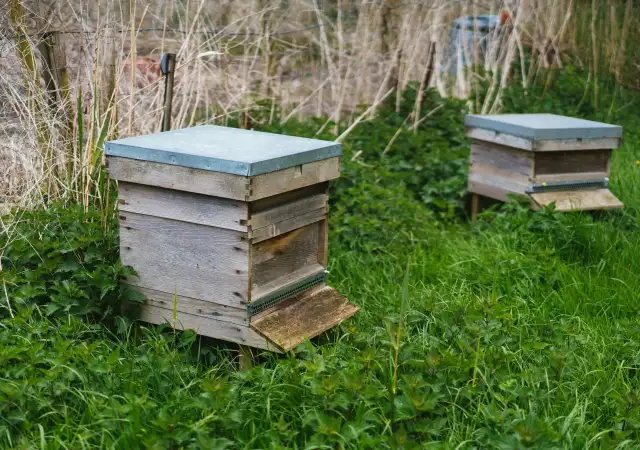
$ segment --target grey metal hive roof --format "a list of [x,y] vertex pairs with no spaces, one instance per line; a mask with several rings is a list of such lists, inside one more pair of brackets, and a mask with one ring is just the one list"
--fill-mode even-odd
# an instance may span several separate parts
[[551,114],[504,114],[502,115],[466,115],[465,120],[465,126],[479,128],[513,135],[534,140],[587,139],[608,138],[622,138],[622,127],[598,122]]
[[105,155],[115,156],[234,174],[249,176],[258,175],[337,156],[341,154],[341,145],[333,142],[218,126],[200,126],[196,127],[110,141],[105,144]]

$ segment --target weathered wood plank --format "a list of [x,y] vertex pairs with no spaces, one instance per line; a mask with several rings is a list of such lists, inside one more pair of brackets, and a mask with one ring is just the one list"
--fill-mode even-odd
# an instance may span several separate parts
[[197,334],[262,349],[274,351],[281,351],[278,347],[272,344],[249,327],[209,318],[183,313],[179,313],[176,321],[173,320],[173,311],[168,309],[161,308],[154,306],[146,305],[141,308],[140,320],[153,324],[162,324],[166,323],[177,329],[193,329]]
[[469,192],[478,194],[503,201],[509,201],[507,195],[512,194],[524,195],[530,187],[530,180],[526,177],[488,166],[477,164],[470,168],[468,179],[468,188]]
[[250,217],[262,212],[287,203],[321,194],[327,194],[329,182],[323,182],[321,183],[286,192],[272,196],[249,202],[249,215]]
[[528,139],[504,133],[498,133],[494,131],[478,128],[466,128],[465,131],[466,136],[477,140],[491,142],[497,144],[531,151],[533,148],[533,142]]
[[470,138],[493,143],[535,152],[575,150],[589,150],[614,149],[619,147],[621,140],[618,138],[609,138],[587,139],[532,140],[504,133],[499,133],[489,130],[477,128],[466,128],[465,133]]
[[471,143],[470,166],[481,165],[492,167],[528,177],[534,175],[534,154],[531,152],[502,145],[475,140]]
[[326,217],[326,207],[308,212],[299,216],[293,217],[280,222],[274,223],[262,228],[250,231],[250,237],[253,244],[269,239],[319,221]]
[[277,305],[270,314],[251,320],[251,328],[255,329],[260,334],[285,351],[293,348],[308,338],[312,338],[333,327],[355,314],[359,309],[339,294],[334,288],[325,287],[310,294],[303,294]]
[[535,153],[535,175],[578,173],[589,172],[607,172],[608,168],[608,164],[611,154],[611,150],[591,150],[587,151],[561,151],[542,153]]
[[478,194],[473,193],[471,197],[471,221],[474,222],[477,220],[477,216],[480,211],[479,209],[480,199],[480,195]]
[[161,291],[172,292],[188,297],[241,307],[248,302],[248,291],[249,251],[245,233],[132,213],[122,211],[120,221],[121,257],[123,264],[132,266],[138,273],[138,277],[131,278],[131,284]]
[[318,263],[325,267],[327,266],[328,260],[328,219],[326,215],[324,219],[319,225],[318,248]]
[[229,255],[235,255],[239,249],[246,251],[249,247],[247,233],[215,227],[210,227],[202,225],[130,212],[119,212],[120,226],[126,228],[132,228],[162,235],[178,240],[183,240],[186,244],[193,245],[196,249],[205,246],[218,253],[223,252]]
[[309,265],[316,265],[318,261],[319,222],[296,229],[290,232],[271,239],[260,242],[252,246],[252,289],[287,275],[299,268]]
[[118,198],[119,210],[171,219],[246,232],[248,229],[246,223],[248,219],[248,204],[242,201],[191,193],[172,189],[168,189],[125,182],[119,182],[118,189]]
[[145,303],[151,306],[173,310],[175,301],[177,311],[181,313],[185,313],[237,324],[237,325],[248,326],[248,317],[246,308],[238,308],[208,301],[201,300],[147,288],[136,287],[145,298]]
[[621,143],[621,139],[617,138],[599,138],[597,139],[579,139],[557,140],[540,140],[535,142],[534,145],[533,150],[537,152],[544,152],[580,150],[595,150],[608,149],[612,150],[618,148]]
[[555,201],[556,210],[564,212],[566,211],[585,210],[616,209],[625,206],[607,189],[597,189],[593,190],[580,190],[538,193],[529,194],[538,207],[547,206]]
[[[186,258],[183,266],[174,267],[178,260],[173,257],[180,253],[169,247],[166,251],[172,256],[168,258],[163,256],[161,251],[144,254],[139,251],[135,251],[135,247],[131,247],[131,253],[123,258],[123,264],[130,266],[136,271],[137,276],[130,276],[126,278],[127,282],[132,285],[170,292],[172,291],[179,295],[227,305],[240,308],[244,307],[248,302],[248,276],[242,274],[238,275],[215,272],[198,261],[194,262],[192,258]],[[142,241],[143,246],[149,242]],[[126,256],[127,250],[122,250]]]
[[251,178],[251,191],[248,200],[252,201],[279,194],[289,191],[324,182],[333,179],[338,178],[340,174],[340,164],[339,157],[335,157],[328,159],[285,169],[278,171],[260,175]]
[[171,165],[118,157],[108,157],[108,170],[111,177],[116,180],[189,192],[244,201],[249,198],[249,178],[244,176]]
[[262,228],[274,223],[279,222],[299,216],[315,210],[322,209],[326,210],[328,198],[326,194],[317,194],[307,198],[303,198],[289,202],[280,205],[251,215],[249,221],[249,225],[255,230]]

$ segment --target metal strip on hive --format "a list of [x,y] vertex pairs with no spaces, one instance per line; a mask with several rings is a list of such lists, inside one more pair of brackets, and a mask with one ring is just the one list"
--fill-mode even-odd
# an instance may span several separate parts
[[608,177],[603,179],[581,180],[562,182],[551,182],[536,184],[532,184],[527,192],[528,193],[534,193],[554,191],[560,191],[584,189],[593,189],[608,188]]
[[256,301],[249,303],[248,308],[249,317],[266,310],[305,291],[326,282],[326,270],[321,271],[306,277],[302,278],[296,282],[274,291],[268,294]]

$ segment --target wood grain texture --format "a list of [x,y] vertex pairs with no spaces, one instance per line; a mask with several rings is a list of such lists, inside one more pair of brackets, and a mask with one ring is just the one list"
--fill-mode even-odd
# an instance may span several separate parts
[[474,192],[471,196],[471,221],[474,222],[477,220],[477,216],[480,211],[479,210],[480,198],[479,200],[480,195],[475,193]]
[[529,188],[530,182],[527,177],[491,167],[478,164],[470,167],[468,179],[468,192],[477,194],[503,201],[509,201],[508,194],[524,195]]
[[276,195],[249,202],[249,213],[250,217],[263,212],[290,202],[306,198],[312,197],[319,194],[327,194],[329,182],[320,183],[286,192]]
[[340,164],[339,157],[335,157],[328,159],[285,169],[278,171],[256,176],[251,178],[251,191],[248,200],[253,201],[280,194],[286,192],[325,182],[332,179],[338,178],[340,174]]
[[166,309],[173,310],[175,301],[177,311],[181,313],[185,313],[237,324],[237,325],[248,326],[249,321],[246,308],[237,308],[216,303],[182,296],[146,288],[137,287],[136,289],[145,297],[145,304]]
[[489,130],[469,127],[465,129],[465,135],[473,139],[497,144],[529,151],[533,150],[533,142],[528,139],[504,133],[499,133]]
[[318,246],[318,263],[325,267],[327,266],[328,260],[328,218],[326,215],[324,219],[319,225]]
[[536,141],[534,145],[534,151],[539,152],[570,151],[611,149],[610,150],[618,148],[621,143],[621,139],[617,138],[600,138],[596,139],[588,139],[548,140]]
[[530,194],[536,205],[540,207],[549,205],[555,201],[556,210],[564,212],[566,211],[587,210],[614,209],[623,208],[624,205],[607,189],[597,189],[593,190],[581,190],[539,193]]
[[263,297],[290,285],[301,279],[317,274],[321,273],[325,271],[325,267],[319,264],[312,264],[297,269],[283,276],[272,281],[256,287],[252,290],[251,297],[251,301],[258,301]]
[[122,211],[120,218],[121,259],[124,265],[132,266],[138,272],[138,277],[132,277],[129,282],[137,286],[173,293],[202,300],[212,301],[230,306],[243,307],[248,301],[248,292],[249,286],[248,275],[249,267],[247,238],[245,233],[132,213]]
[[244,201],[249,198],[249,177],[237,175],[151,162],[118,157],[107,157],[108,165],[108,171],[111,177],[116,180],[189,192]]
[[251,242],[254,244],[289,232],[305,226],[311,224],[315,223],[324,219],[326,215],[326,207],[318,209],[275,223],[259,229],[253,230],[250,233]]
[[491,167],[527,177],[533,176],[534,172],[534,154],[531,152],[506,146],[482,141],[474,140],[471,145],[470,164],[472,167],[477,165]]
[[279,352],[280,348],[272,344],[249,327],[209,318],[183,313],[178,314],[177,319],[174,323],[172,310],[161,308],[154,306],[146,305],[141,308],[140,320],[153,324],[162,324],[166,323],[177,329],[189,329],[194,330],[197,334],[262,349]]
[[571,150],[587,150],[614,149],[619,147],[621,142],[619,138],[578,139],[539,140],[535,141],[505,133],[498,133],[494,131],[478,128],[468,127],[465,131],[466,136],[471,138],[494,143],[524,150],[539,152],[547,152]]
[[291,201],[251,215],[248,223],[254,231],[269,225],[309,213],[316,210],[323,209],[326,211],[328,198],[326,194],[323,193]]
[[600,150],[578,151],[561,151],[541,153],[535,153],[535,175],[560,174],[573,174],[587,172],[600,172],[607,173],[611,150]]
[[274,238],[252,245],[252,289],[293,273],[298,269],[310,265],[317,265],[318,258],[319,223],[314,223]]
[[276,306],[271,313],[251,321],[251,327],[274,344],[286,351],[294,348],[305,340],[316,336],[340,323],[355,314],[359,309],[339,294],[334,288],[325,287],[310,294],[303,294]]
[[119,210],[177,220],[204,225],[225,228],[240,231],[248,231],[246,223],[248,219],[248,204],[242,201],[191,193],[172,189],[168,189],[125,182],[120,182],[118,186],[118,198]]

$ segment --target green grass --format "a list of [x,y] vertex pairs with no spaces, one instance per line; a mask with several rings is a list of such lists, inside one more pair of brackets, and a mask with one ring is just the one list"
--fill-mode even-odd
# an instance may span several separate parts
[[[534,213],[516,203],[486,213],[472,226],[465,216],[465,177],[468,148],[462,133],[463,104],[450,99],[416,134],[402,132],[386,157],[380,154],[407,114],[384,110],[378,119],[364,123],[344,142],[343,178],[332,186],[329,282],[362,308],[354,318],[284,357],[262,354],[259,364],[246,374],[234,371],[235,351],[220,343],[160,327],[148,327],[119,316],[121,299],[132,297],[112,282],[122,273],[114,259],[114,240],[99,233],[100,215],[57,206],[25,218],[12,236],[26,236],[10,244],[2,260],[15,318],[3,307],[0,314],[0,448],[502,448],[638,448],[640,444],[640,227],[639,223],[640,123],[630,114],[638,105],[598,112],[578,103],[582,96],[577,75],[569,71],[558,78],[552,93],[512,91],[504,104],[507,111],[549,111],[605,119],[625,125],[625,142],[614,158],[612,189],[628,207],[624,211],[595,214],[560,214],[548,209]],[[289,134],[314,135],[322,119],[264,128]],[[56,289],[73,277],[79,302],[65,298],[73,316],[60,307]],[[638,95],[624,92],[610,102],[637,102]],[[85,239],[79,239],[73,218],[84,224]],[[430,94],[428,101],[438,105],[442,101]],[[28,254],[27,239],[38,252]],[[40,239],[38,229],[52,230]],[[364,151],[355,162],[350,159],[359,150]],[[40,286],[35,293],[24,286]],[[87,298],[95,300],[82,310]]]

